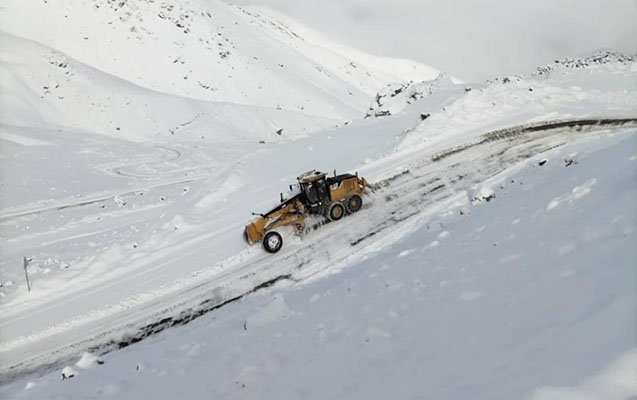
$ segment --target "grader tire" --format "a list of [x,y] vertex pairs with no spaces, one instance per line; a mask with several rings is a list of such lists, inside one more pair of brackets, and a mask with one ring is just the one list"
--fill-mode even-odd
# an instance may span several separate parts
[[335,203],[331,204],[328,210],[327,215],[328,219],[332,221],[337,221],[341,219],[344,215],[345,213],[345,207],[340,203]]
[[362,207],[363,202],[362,197],[356,194],[353,194],[346,199],[345,205],[348,213],[354,213],[359,211]]
[[274,231],[270,231],[264,236],[263,241],[263,246],[266,251],[270,253],[276,253],[281,249],[283,242],[282,236],[278,232]]

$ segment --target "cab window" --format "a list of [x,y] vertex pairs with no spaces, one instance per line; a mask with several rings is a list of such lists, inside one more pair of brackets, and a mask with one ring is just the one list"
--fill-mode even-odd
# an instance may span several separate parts
[[315,191],[313,185],[308,183],[304,185],[304,190],[307,200],[311,203],[317,203],[318,201],[316,190]]

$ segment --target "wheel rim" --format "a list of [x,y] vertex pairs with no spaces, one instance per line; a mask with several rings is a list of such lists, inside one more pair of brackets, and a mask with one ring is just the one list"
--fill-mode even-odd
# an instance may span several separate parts
[[281,241],[277,235],[270,235],[267,240],[267,244],[270,249],[275,249],[279,246],[280,246]]
[[343,210],[341,206],[335,205],[332,209],[332,218],[336,220],[341,218],[343,214]]

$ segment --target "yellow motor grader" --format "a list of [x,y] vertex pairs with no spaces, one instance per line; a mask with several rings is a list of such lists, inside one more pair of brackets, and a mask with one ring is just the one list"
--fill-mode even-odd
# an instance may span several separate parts
[[299,192],[285,201],[281,194],[281,204],[264,214],[254,214],[258,217],[245,227],[244,235],[247,242],[251,244],[261,241],[266,252],[275,253],[280,250],[283,243],[282,235],[275,229],[291,226],[301,233],[306,229],[306,218],[312,215],[324,216],[328,221],[337,221],[347,214],[359,211],[363,204],[362,196],[368,185],[367,181],[356,174],[345,174],[330,176],[318,171],[313,170],[303,174],[297,178]]

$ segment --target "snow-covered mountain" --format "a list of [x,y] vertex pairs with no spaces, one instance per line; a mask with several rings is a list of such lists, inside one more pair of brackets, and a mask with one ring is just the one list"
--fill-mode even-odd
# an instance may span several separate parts
[[[266,10],[237,8],[217,1],[97,0],[4,1],[0,11],[0,314],[0,398],[118,398],[352,398],[625,399],[637,395],[634,380],[625,379],[634,360],[634,234],[637,230],[635,176],[637,121],[637,62],[633,57],[611,54],[558,63],[524,76],[467,84],[414,62],[376,58],[338,45],[282,16]],[[274,256],[242,241],[243,228],[253,213],[270,209],[300,173],[312,169],[358,172],[372,184],[360,212],[300,236],[284,233],[284,247]]]
[[24,127],[47,129],[53,127],[64,130],[98,133],[130,140],[155,140],[177,136],[181,139],[223,141],[273,139],[278,138],[277,131],[289,138],[302,136],[319,129],[333,126],[339,122],[337,118],[320,117],[288,110],[282,110],[223,102],[210,102],[162,93],[139,86],[80,62],[64,54],[31,41],[0,32],[4,65],[0,70],[0,86],[1,122],[6,130]]
[[[494,97],[496,91],[501,91],[512,97],[508,99],[500,99],[501,103],[518,103],[522,107],[538,103],[548,96],[558,95],[566,101],[569,96],[572,102],[584,101],[588,97],[596,99],[596,91],[606,91],[615,92],[617,100],[622,103],[626,100],[625,91],[633,86],[631,71],[633,73],[637,55],[626,55],[612,50],[599,50],[586,57],[560,59],[549,65],[538,67],[536,71],[526,74],[491,79],[483,83],[466,84],[464,88],[467,98],[476,97],[475,93],[468,94],[474,90],[480,93],[487,91],[486,97]],[[405,83],[391,82],[378,92],[367,111],[366,117],[383,117],[401,112],[413,104],[418,100],[446,90],[453,84],[461,84],[456,80],[441,74],[434,79],[418,82],[409,82]],[[578,76],[593,74],[597,71],[601,74],[607,74],[609,70],[615,71],[612,76],[608,75],[603,79],[593,80],[586,78],[577,82],[596,90],[591,93],[578,86],[551,86],[550,76],[571,76],[571,80],[579,80]],[[427,119],[431,112],[423,112],[423,119]],[[473,116],[480,117],[480,113],[474,112]],[[502,91],[503,85],[511,85]],[[482,100],[475,103],[484,103]]]
[[[9,0],[4,2],[0,13],[1,29],[14,36],[2,35],[3,51],[12,55],[3,60],[4,85],[3,91],[18,95],[19,105],[6,97],[2,99],[4,123],[15,124],[15,114],[23,114],[25,109],[42,108],[46,120],[75,128],[89,129],[94,121],[93,130],[125,137],[146,136],[174,131],[194,120],[223,138],[226,124],[238,135],[247,131],[261,130],[261,137],[268,138],[280,127],[293,134],[360,117],[374,94],[387,82],[430,79],[438,73],[434,69],[409,61],[378,58],[332,44],[306,28],[298,27],[306,36],[299,35],[292,20],[285,23],[261,10],[236,7],[214,0],[187,0],[176,2],[137,0],[55,0],[36,2]],[[61,109],[75,109],[74,117],[87,118],[89,123],[69,121],[69,115],[59,115]],[[127,127],[122,125],[122,116],[132,116],[138,121]],[[204,129],[195,129],[191,136],[201,137]],[[226,103],[234,103],[250,107],[230,106]],[[26,43],[25,38],[38,44]]]

